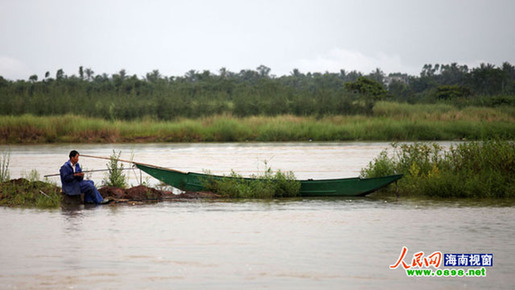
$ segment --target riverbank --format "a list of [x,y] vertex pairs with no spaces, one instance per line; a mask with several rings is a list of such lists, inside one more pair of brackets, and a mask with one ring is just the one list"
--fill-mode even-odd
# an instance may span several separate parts
[[[62,193],[61,188],[51,183],[20,178],[0,183],[0,206],[14,207],[39,208],[56,208],[83,204],[80,195],[74,196],[68,196]],[[209,199],[222,197],[219,195],[208,192],[186,192],[179,194],[174,194],[170,191],[162,190],[140,185],[126,189],[114,187],[103,187],[98,190],[104,198],[113,201],[111,204],[136,204],[148,202],[156,202],[165,200],[172,201],[176,201],[198,199]]]
[[414,105],[384,102],[376,104],[373,115],[333,116],[320,117],[310,116],[299,117],[290,115],[249,117],[242,118],[224,115],[194,119],[182,119],[166,122],[147,118],[136,121],[112,121],[71,115],[42,117],[30,115],[16,116],[0,116],[0,144],[34,144],[57,143],[138,143],[161,142],[271,142],[294,141],[424,141],[447,140],[482,140],[492,138],[511,140],[515,139],[515,111],[511,107],[497,108],[468,107],[461,109],[448,105]]

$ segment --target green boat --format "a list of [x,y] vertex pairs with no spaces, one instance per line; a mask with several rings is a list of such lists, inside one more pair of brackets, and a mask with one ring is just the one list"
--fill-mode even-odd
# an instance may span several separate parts
[[[400,179],[404,175],[393,175],[375,178],[358,178],[326,179],[316,180],[310,179],[304,180],[300,180],[301,185],[300,190],[300,196],[306,197],[329,196],[363,196],[378,190]],[[166,184],[184,191],[204,191],[203,181],[207,179],[213,179],[232,178],[220,176],[186,172],[145,164],[135,163],[136,167]]]

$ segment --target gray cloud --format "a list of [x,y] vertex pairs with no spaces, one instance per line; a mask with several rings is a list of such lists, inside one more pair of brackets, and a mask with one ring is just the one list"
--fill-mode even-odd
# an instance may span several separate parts
[[466,64],[487,62],[499,65],[506,61],[514,63],[515,40],[513,36],[515,1],[505,0],[445,0],[419,1],[397,0],[387,1],[375,0],[353,1],[319,0],[283,0],[239,1],[235,0],[147,1],[128,0],[124,1],[107,0],[75,1],[56,0],[40,1],[35,0],[17,1],[0,0],[0,75],[10,79],[27,78],[32,74],[43,76],[46,71],[54,72],[62,68],[68,74],[77,74],[79,66],[89,67],[98,73],[114,73],[122,69],[140,76],[155,69],[166,75],[182,75],[191,69],[217,71],[223,67],[233,71],[253,69],[262,64],[272,68],[272,73],[278,75],[287,74],[295,68],[305,71],[320,71],[359,70],[366,73],[378,67],[387,72],[403,72],[417,74],[424,64],[456,62]]

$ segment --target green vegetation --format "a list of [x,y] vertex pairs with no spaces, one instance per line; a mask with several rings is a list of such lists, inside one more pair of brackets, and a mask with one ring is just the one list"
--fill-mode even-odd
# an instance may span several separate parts
[[120,150],[117,154],[113,149],[113,153],[110,157],[110,161],[106,165],[108,169],[108,172],[106,176],[103,181],[103,186],[108,186],[122,188],[127,188],[127,181],[126,177],[123,173],[124,167],[123,163],[119,163],[118,161],[121,154]]
[[111,121],[70,115],[60,116],[38,117],[30,115],[16,116],[0,116],[0,143],[44,143],[67,142],[217,142],[274,141],[308,141],[389,140],[405,141],[428,140],[479,140],[488,138],[513,139],[515,135],[515,108],[505,106],[496,108],[478,107],[459,108],[448,104],[414,104],[383,102],[377,102],[370,116],[328,116],[319,118],[312,116],[301,117],[292,115],[239,117],[224,115],[192,119],[181,119],[171,122],[148,119],[129,121]]
[[207,190],[228,198],[270,198],[293,197],[298,196],[300,189],[300,182],[297,180],[292,172],[283,173],[279,170],[274,173],[271,168],[267,168],[263,174],[258,176],[251,176],[251,178],[244,178],[233,171],[230,176],[225,176],[220,179],[211,177],[203,181],[204,185]]
[[9,167],[10,159],[10,154],[7,152],[2,152],[0,155],[0,183],[7,181],[10,179]]
[[388,92],[385,88],[382,83],[373,80],[368,78],[363,77],[359,77],[355,82],[345,82],[345,88],[350,91],[357,93],[360,97],[361,101],[365,103],[366,112],[370,113],[376,102],[387,98]]
[[36,180],[30,180],[23,178],[9,181],[7,181],[0,183],[0,206],[21,207],[52,208],[57,208],[61,205],[62,195],[60,191],[60,188],[52,184]]
[[87,117],[108,120],[140,120],[145,118],[168,121],[184,118],[196,119],[210,116],[229,115],[238,117],[287,115],[319,117],[349,115],[369,115],[377,101],[387,100],[395,102],[422,103],[443,103],[461,107],[476,106],[485,107],[515,106],[515,67],[506,61],[500,68],[486,63],[472,69],[455,63],[447,65],[424,65],[419,77],[400,73],[385,74],[379,69],[365,75],[361,72],[341,70],[337,73],[302,73],[295,68],[290,75],[276,76],[270,74],[271,69],[263,65],[253,70],[243,70],[239,72],[231,72],[223,68],[218,73],[190,71],[183,76],[162,76],[157,69],[149,73],[143,78],[127,75],[126,70],[110,75],[105,73],[96,75],[92,69],[79,67],[79,75],[66,75],[62,69],[58,70],[53,79],[48,71],[41,80],[35,75],[26,80],[10,81],[0,77],[0,115],[20,116],[26,114],[37,116],[52,116],[72,113]]
[[10,81],[0,77],[0,143],[105,142],[166,142],[285,141],[404,140],[454,140],[458,139],[479,140],[487,138],[514,139],[513,124],[515,117],[515,66],[506,62],[500,68],[486,63],[472,69],[455,63],[447,65],[424,65],[419,77],[396,73],[386,75],[379,69],[365,75],[357,71],[333,73],[302,73],[295,68],[290,75],[278,77],[270,74],[271,69],[265,66],[236,73],[222,68],[219,73],[190,71],[183,76],[165,77],[156,70],[142,78],[127,75],[125,69],[113,75],[95,74],[92,69],[80,67],[78,76],[67,76],[61,68],[52,79],[48,71],[40,81],[35,74],[28,80]]
[[26,179],[22,178],[14,180],[9,180],[9,172],[10,154],[3,152],[0,156],[0,206],[34,207],[39,208],[56,208],[60,206],[62,198],[62,196],[60,188],[50,183],[39,181],[39,174],[36,170],[32,170]]
[[412,145],[402,144],[393,144],[393,155],[384,150],[368,167],[363,169],[361,173],[363,177],[373,177],[401,173],[406,176],[398,182],[400,194],[410,196],[424,196],[450,198],[454,197],[487,198],[496,198],[515,197],[515,143],[511,141],[489,140],[487,141],[460,143],[444,151],[442,147],[437,144],[417,143]]

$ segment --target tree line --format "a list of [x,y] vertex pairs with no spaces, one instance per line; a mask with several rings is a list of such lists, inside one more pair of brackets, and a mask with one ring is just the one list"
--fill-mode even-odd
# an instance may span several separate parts
[[110,119],[132,120],[146,117],[162,120],[170,120],[183,117],[190,118],[224,114],[239,116],[266,115],[271,116],[286,114],[308,116],[371,114],[375,102],[382,100],[413,103],[425,103],[446,102],[460,106],[474,105],[483,106],[515,105],[515,67],[506,61],[501,67],[486,63],[473,68],[455,63],[447,64],[424,65],[419,76],[413,76],[403,73],[386,74],[379,69],[367,74],[356,71],[341,71],[337,73],[303,73],[295,68],[290,74],[278,77],[270,74],[271,69],[262,65],[253,70],[242,70],[236,73],[223,68],[216,73],[192,70],[181,76],[163,76],[157,69],[141,77],[127,74],[123,69],[114,74],[96,74],[92,69],[80,67],[77,75],[68,75],[60,68],[53,77],[48,71],[40,81],[37,75],[30,76],[28,80],[10,81],[0,76],[0,115],[59,115],[71,113],[91,117]]

